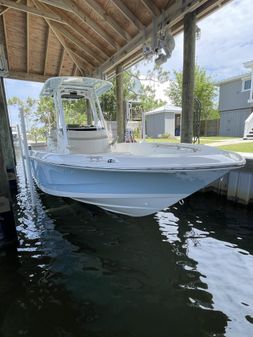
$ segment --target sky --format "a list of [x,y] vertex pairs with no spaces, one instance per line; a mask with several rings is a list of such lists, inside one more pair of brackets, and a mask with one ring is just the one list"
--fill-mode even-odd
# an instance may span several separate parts
[[[253,0],[233,0],[197,23],[201,31],[201,35],[200,39],[196,41],[196,63],[206,69],[207,73],[212,77],[214,81],[217,81],[248,72],[243,66],[243,63],[253,59]],[[23,99],[29,96],[37,99],[42,86],[40,83],[11,80],[6,79],[5,82],[6,93],[7,97],[17,96]],[[183,60],[183,34],[181,33],[175,37],[176,45],[171,58],[163,65],[164,69],[170,72],[170,79],[173,79],[173,70],[182,70]],[[165,83],[160,86],[156,84],[156,88],[157,98],[168,100],[164,94],[164,89],[169,85]],[[147,70],[153,68],[153,63],[144,64],[143,62],[137,65],[143,75]],[[12,125],[17,123],[15,109],[11,108],[10,116]]]

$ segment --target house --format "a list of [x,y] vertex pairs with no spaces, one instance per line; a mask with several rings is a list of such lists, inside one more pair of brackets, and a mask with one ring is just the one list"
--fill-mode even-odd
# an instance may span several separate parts
[[220,136],[234,136],[248,138],[253,137],[253,61],[244,63],[245,68],[251,70],[247,73],[224,80],[216,84],[219,86],[219,97],[220,125]]
[[174,136],[179,136],[180,134],[181,111],[182,109],[178,107],[168,104],[151,111],[143,113],[145,120],[145,128],[146,132],[145,133],[147,137],[157,138],[163,135]]

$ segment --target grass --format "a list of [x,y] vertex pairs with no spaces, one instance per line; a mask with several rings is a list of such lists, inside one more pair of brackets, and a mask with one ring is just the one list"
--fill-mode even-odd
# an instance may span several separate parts
[[[216,146],[220,149],[237,152],[244,152],[253,153],[253,142],[247,142],[243,143],[227,145],[218,145]],[[225,137],[216,136],[212,137],[200,137],[200,142],[201,144],[205,144],[218,143],[224,141],[236,139],[240,139],[242,138],[234,137]],[[179,137],[175,138],[146,138],[146,142],[158,142],[162,143],[164,142],[179,143],[180,141]]]
[[225,137],[215,136],[213,137],[200,137],[200,143],[203,144],[208,144],[216,142],[220,142],[229,140],[238,139],[238,140],[241,138],[235,137]]
[[[240,139],[237,137],[224,137],[216,136],[214,137],[200,137],[200,143],[203,144],[211,144],[209,143],[224,141],[234,139]],[[146,138],[146,142],[164,142],[179,143],[180,141],[179,137],[177,138]]]
[[217,148],[229,151],[240,152],[242,152],[253,153],[253,142],[248,143],[248,142],[246,143],[244,143],[229,145],[220,146]]
[[145,141],[148,142],[152,143],[153,142],[158,142],[156,143],[162,142],[160,143],[164,142],[179,143],[179,139],[175,138],[146,138]]

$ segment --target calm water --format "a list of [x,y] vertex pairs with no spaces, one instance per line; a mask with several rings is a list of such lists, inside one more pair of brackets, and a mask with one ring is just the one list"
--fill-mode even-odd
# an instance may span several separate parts
[[14,252],[0,252],[0,337],[26,336],[31,337],[157,337],[199,337],[214,336],[253,337],[253,211],[238,207],[224,201],[217,196],[200,194],[186,200],[184,205],[177,205],[155,215],[143,218],[132,218],[116,215],[66,199],[51,197],[39,192],[37,196],[37,211],[31,211],[29,196],[23,184],[22,171],[19,166],[20,191],[17,200],[18,232],[21,246]]

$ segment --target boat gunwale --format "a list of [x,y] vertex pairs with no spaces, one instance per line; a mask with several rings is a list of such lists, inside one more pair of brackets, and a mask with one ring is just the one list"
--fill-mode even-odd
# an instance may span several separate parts
[[193,167],[188,167],[160,168],[159,167],[153,168],[140,169],[136,168],[125,168],[111,167],[105,166],[107,167],[102,167],[86,166],[88,165],[83,166],[73,165],[61,163],[57,163],[33,156],[29,156],[31,159],[36,160],[45,164],[53,165],[54,166],[70,168],[74,169],[89,170],[96,171],[119,172],[131,172],[148,173],[152,172],[157,173],[173,172],[174,173],[176,172],[209,171],[227,169],[229,168],[230,170],[237,169],[244,166],[247,161],[243,158],[240,162],[231,164],[232,163],[228,163],[221,165],[215,165],[215,164],[207,166],[200,166],[200,165]]

